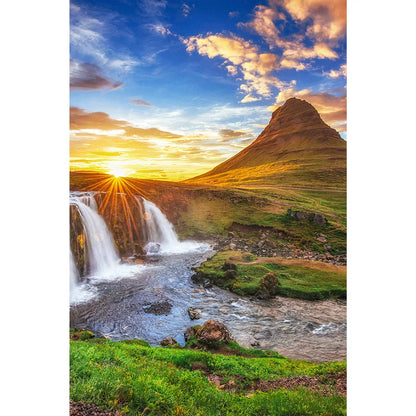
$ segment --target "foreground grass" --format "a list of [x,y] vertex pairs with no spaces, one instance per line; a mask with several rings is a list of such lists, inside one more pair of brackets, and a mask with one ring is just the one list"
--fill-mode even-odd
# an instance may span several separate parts
[[[336,395],[326,396],[300,388],[293,390],[278,389],[271,392],[228,392],[217,389],[201,371],[190,371],[194,363],[203,364],[210,373],[222,375],[227,380],[234,380],[242,386],[248,385],[255,379],[271,380],[283,377],[303,375],[324,376],[344,371],[346,366],[345,362],[335,362],[319,364],[283,358],[276,353],[257,351],[254,357],[228,356],[179,348],[154,348],[146,346],[146,342],[138,341],[113,342],[103,339],[92,339],[81,341],[71,341],[70,352],[70,395],[72,400],[90,402],[106,409],[116,409],[123,414],[132,415],[242,415],[246,416],[273,415],[346,415],[346,401],[344,397]],[[244,350],[250,356],[252,350]]]
[[[257,258],[251,254],[237,251],[224,251],[218,253],[213,257],[200,265],[195,270],[200,279],[208,279],[214,284],[243,296],[255,296],[259,291],[263,277],[268,273],[275,273],[280,283],[269,296],[279,295],[309,300],[314,300],[330,298],[346,298],[346,268],[342,266],[337,266],[322,262],[284,259],[276,258]],[[225,262],[235,264],[237,274],[235,278],[229,279],[224,278],[226,271],[222,269]]]

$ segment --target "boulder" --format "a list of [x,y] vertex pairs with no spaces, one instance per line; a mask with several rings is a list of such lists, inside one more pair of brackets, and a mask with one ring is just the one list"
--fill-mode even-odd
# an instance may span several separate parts
[[328,221],[327,220],[322,214],[310,212],[298,211],[294,211],[290,209],[287,210],[287,215],[288,215],[300,221],[303,221],[307,220],[312,222],[318,225],[322,226],[326,225]]
[[200,310],[196,309],[192,307],[188,308],[188,314],[191,320],[196,320],[201,318],[201,314]]
[[160,344],[162,346],[175,345],[179,343],[174,339],[175,338],[170,337],[163,339]]
[[265,299],[273,297],[275,295],[277,287],[280,285],[279,279],[278,278],[274,272],[270,272],[263,276],[263,277],[260,283],[260,285],[257,296],[260,298]]
[[190,340],[191,338],[195,337],[198,331],[201,327],[200,325],[194,325],[196,326],[189,327],[185,330],[184,335],[185,340],[186,342]]
[[210,319],[204,323],[202,327],[198,330],[196,336],[198,341],[203,344],[210,345],[214,344],[218,342],[228,342],[233,340],[232,336],[230,332],[226,326],[222,323],[216,320]]

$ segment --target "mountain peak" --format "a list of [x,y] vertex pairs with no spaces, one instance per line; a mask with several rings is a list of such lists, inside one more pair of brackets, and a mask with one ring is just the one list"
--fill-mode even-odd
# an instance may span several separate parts
[[270,122],[254,142],[234,156],[219,165],[210,171],[188,181],[196,182],[227,183],[267,181],[269,183],[281,183],[299,186],[301,182],[305,186],[325,186],[332,182],[337,186],[345,187],[346,142],[342,139],[337,131],[326,124],[321,118],[318,112],[311,104],[304,100],[296,98],[290,98],[273,112]]
[[307,130],[311,128],[320,128],[325,126],[328,127],[321,118],[317,111],[311,104],[304,100],[296,98],[289,98],[284,104],[276,109],[272,114],[271,120],[268,125],[258,138],[258,140],[263,137],[278,133],[285,134],[294,133],[303,130]]

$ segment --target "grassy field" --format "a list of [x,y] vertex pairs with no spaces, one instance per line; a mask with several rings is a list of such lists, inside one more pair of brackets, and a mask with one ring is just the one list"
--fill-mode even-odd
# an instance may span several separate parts
[[[273,287],[267,292],[270,297],[278,295],[310,300],[314,300],[330,298],[346,298],[346,267],[315,261],[293,260],[277,258],[257,258],[250,253],[246,253],[235,251],[224,251],[218,253],[195,269],[196,274],[200,280],[207,279],[214,284],[243,296],[255,296],[259,294],[264,276],[270,273],[274,273],[281,284]],[[225,262],[235,265],[236,276],[228,279],[224,267]]]
[[[320,364],[287,359],[274,352],[237,348],[240,356],[218,354],[179,347],[148,347],[146,342],[137,340],[116,342],[95,338],[82,341],[70,341],[70,400],[90,402],[105,409],[118,410],[121,414],[132,415],[228,415],[233,416],[288,415],[346,415],[346,399],[334,389],[334,376],[345,374],[346,362],[332,362]],[[267,384],[300,376],[314,378],[321,387],[314,391],[305,387],[279,387],[266,391],[260,391],[259,380]],[[223,388],[208,380],[210,376],[221,380]]]

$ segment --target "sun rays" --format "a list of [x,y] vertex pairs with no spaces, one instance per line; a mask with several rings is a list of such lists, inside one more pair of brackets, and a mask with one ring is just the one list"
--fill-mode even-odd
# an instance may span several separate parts
[[[89,176],[88,184],[83,184],[83,189],[87,191],[92,191],[100,193],[96,199],[99,214],[107,219],[111,227],[116,230],[119,224],[123,224],[127,227],[128,239],[132,243],[142,240],[140,229],[141,225],[140,222],[146,219],[146,212],[142,213],[142,209],[140,206],[140,197],[146,197],[146,193],[141,189],[130,178],[123,177],[124,169],[114,169],[110,175],[98,173]],[[138,219],[138,212],[140,216]]]

